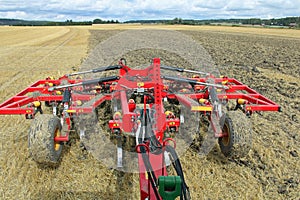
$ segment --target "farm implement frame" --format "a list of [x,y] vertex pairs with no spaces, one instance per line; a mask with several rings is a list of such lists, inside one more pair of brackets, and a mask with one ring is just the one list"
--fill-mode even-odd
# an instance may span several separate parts
[[[117,140],[116,165],[120,170],[123,166],[122,157],[123,137],[129,135],[135,138],[135,145],[134,150],[137,154],[140,178],[140,199],[174,199],[180,196],[181,199],[190,199],[188,187],[185,181],[183,170],[178,156],[176,152],[176,141],[174,135],[180,134],[180,128],[184,121],[184,116],[177,112],[170,110],[165,106],[164,102],[183,106],[191,113],[198,113],[199,117],[208,118],[214,137],[218,139],[221,151],[227,157],[241,157],[247,154],[251,145],[247,138],[252,134],[247,131],[238,128],[243,126],[243,121],[247,121],[252,114],[258,111],[280,111],[280,106],[246,85],[233,78],[225,77],[216,77],[212,74],[193,70],[161,65],[159,58],[154,58],[152,64],[144,69],[133,69],[127,66],[125,59],[121,59],[118,65],[99,68],[65,75],[57,79],[50,77],[37,81],[11,98],[0,104],[0,115],[24,115],[26,119],[33,119],[29,134],[29,149],[31,157],[39,164],[58,164],[62,151],[63,143],[69,141],[71,132],[79,131],[80,136],[89,135],[93,129],[79,120],[81,116],[87,116],[91,114],[106,101],[115,102],[116,106],[112,106],[111,118],[107,123],[112,138]],[[101,72],[119,70],[119,75],[103,77],[95,79],[81,79],[80,75]],[[190,74],[193,76],[182,76],[162,75],[161,70],[179,73],[183,75]],[[168,170],[172,165],[176,174],[168,175]],[[233,102],[234,106],[227,109],[229,102]],[[229,113],[223,112],[225,107]]]

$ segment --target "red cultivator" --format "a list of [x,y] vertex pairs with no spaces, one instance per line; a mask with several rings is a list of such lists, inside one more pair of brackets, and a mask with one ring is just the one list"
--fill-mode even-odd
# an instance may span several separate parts
[[[107,101],[115,102],[112,107],[111,120],[106,124],[111,132],[109,137],[117,141],[116,163],[118,168],[123,168],[123,147],[125,142],[124,137],[130,135],[135,141],[134,149],[137,155],[140,178],[141,199],[174,199],[179,196],[183,199],[189,199],[189,193],[179,159],[175,150],[176,146],[176,134],[182,134],[180,128],[187,122],[183,119],[190,117],[181,112],[171,109],[170,105],[182,105],[189,115],[199,114],[198,118],[200,117],[208,119],[214,137],[218,139],[222,153],[226,156],[236,157],[245,156],[251,147],[247,138],[250,134],[250,128],[242,125],[255,111],[280,111],[280,106],[235,79],[226,77],[215,77],[211,74],[190,70],[160,65],[160,58],[155,58],[150,66],[145,69],[130,69],[122,58],[119,65],[105,67],[66,75],[58,79],[48,78],[36,82],[0,105],[0,114],[4,115],[19,114],[24,114],[27,119],[33,119],[29,135],[29,146],[30,154],[36,162],[44,164],[58,163],[62,150],[63,142],[69,142],[69,136],[72,131],[79,131],[81,136],[91,137],[93,129],[88,121],[92,113],[97,116],[96,110]],[[119,70],[119,75],[95,79],[84,80],[80,78],[72,79],[71,77],[87,73],[96,73],[110,70]],[[161,70],[185,74],[193,74],[192,78],[180,76],[162,75]],[[225,114],[224,109],[230,102],[236,104]],[[51,108],[51,114],[46,114],[46,107]],[[175,172],[170,174],[169,169],[172,165]]]

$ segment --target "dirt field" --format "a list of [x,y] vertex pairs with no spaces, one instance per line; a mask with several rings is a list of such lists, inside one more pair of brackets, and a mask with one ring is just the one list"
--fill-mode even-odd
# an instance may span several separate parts
[[[248,156],[240,160],[229,160],[222,156],[217,148],[205,157],[200,157],[196,149],[191,148],[181,158],[187,183],[190,188],[192,199],[299,199],[300,165],[299,153],[300,139],[299,133],[300,125],[300,110],[299,106],[300,98],[300,31],[292,30],[222,27],[156,26],[149,27],[132,25],[124,26],[113,26],[73,27],[43,27],[38,28],[26,27],[0,27],[0,100],[2,101],[13,95],[34,81],[50,75],[57,77],[78,68],[81,63],[87,55],[97,44],[124,29],[155,28],[176,29],[191,37],[208,51],[218,66],[222,74],[236,78],[270,98],[282,106],[283,113],[264,113],[256,114],[251,118],[253,126],[253,147]],[[126,185],[124,185],[114,170],[110,170],[80,149],[78,140],[74,142],[65,149],[63,159],[59,167],[50,169],[39,167],[29,158],[27,148],[27,137],[30,121],[26,121],[23,116],[0,116],[0,199],[139,199],[138,175],[126,175]]]

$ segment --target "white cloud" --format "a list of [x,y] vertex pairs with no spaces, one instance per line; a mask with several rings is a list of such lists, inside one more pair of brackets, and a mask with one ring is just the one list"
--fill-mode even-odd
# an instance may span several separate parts
[[8,11],[3,14],[7,17],[4,18],[16,19],[20,19],[25,18],[27,17],[27,13],[26,13],[22,11]]
[[67,19],[80,20],[92,20],[96,18],[107,19],[116,19],[123,21],[133,19],[171,19],[177,17],[199,19],[226,18],[237,18],[252,17],[267,18],[274,17],[299,16],[300,10],[300,0],[246,0],[242,1],[238,0],[229,0],[225,1],[221,0],[196,0],[192,1],[176,0],[120,0],[63,0],[27,0],[26,2],[18,0],[0,0],[0,18],[18,18],[38,20],[59,20],[63,21]]

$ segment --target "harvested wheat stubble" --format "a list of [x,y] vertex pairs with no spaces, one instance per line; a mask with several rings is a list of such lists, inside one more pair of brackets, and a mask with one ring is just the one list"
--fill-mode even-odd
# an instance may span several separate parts
[[[248,157],[240,160],[228,160],[222,156],[217,148],[206,157],[199,157],[197,148],[190,148],[181,159],[187,182],[190,188],[193,199],[299,199],[299,181],[300,167],[299,156],[299,128],[299,95],[299,69],[300,63],[299,40],[281,37],[273,37],[269,33],[267,38],[251,34],[244,34],[205,30],[200,31],[182,31],[186,34],[191,36],[205,48],[219,67],[223,75],[233,77],[260,91],[283,107],[283,113],[265,113],[254,115],[251,119],[253,126],[253,147]],[[138,175],[125,174],[126,178],[122,179],[123,175],[108,169],[96,160],[89,154],[82,153],[77,140],[64,150],[63,160],[58,168],[40,168],[28,157],[27,142],[27,136],[30,122],[24,120],[24,116],[0,116],[0,123],[0,199],[138,199],[139,194]],[[102,41],[119,31],[100,31],[92,30],[90,41]],[[22,80],[18,80],[8,91],[1,91],[1,99],[5,99],[9,95],[14,93],[25,87]],[[53,73],[32,71],[30,76],[25,77],[26,84]],[[63,60],[63,66],[59,69],[68,71],[67,58],[56,55],[57,67]],[[44,67],[50,65],[51,59],[47,58],[35,68]],[[83,52],[80,57],[77,53],[77,66],[85,55]],[[134,57],[126,56],[128,62],[138,62]],[[149,59],[140,58],[140,65]],[[27,54],[29,60],[35,56]],[[171,60],[177,59],[169,55]],[[87,47],[80,47],[76,51],[80,49]],[[132,53],[137,55],[138,51]],[[24,63],[29,61],[24,59]]]

